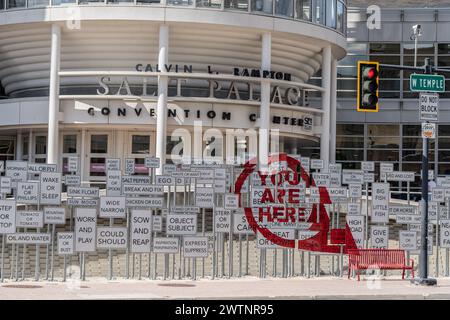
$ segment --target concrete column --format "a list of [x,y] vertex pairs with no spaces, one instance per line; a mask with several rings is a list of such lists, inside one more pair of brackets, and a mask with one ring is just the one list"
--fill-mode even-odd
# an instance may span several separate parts
[[336,127],[337,105],[337,91],[336,93],[337,87],[337,60],[333,58],[331,64],[331,81],[330,92],[331,98],[330,96],[331,101],[330,106],[330,162],[335,163],[336,159]]
[[322,94],[322,109],[324,112],[322,115],[322,128],[320,144],[321,151],[320,152],[321,158],[324,162],[324,168],[328,168],[330,157],[330,98],[331,76],[331,48],[332,47],[328,46],[322,49],[322,86],[325,90]]
[[28,139],[28,160],[29,162],[33,162],[33,152],[34,148],[33,139],[33,133],[32,129],[29,130]]
[[[161,166],[156,170],[156,174],[162,174],[162,165],[165,164],[166,158],[166,143],[167,111],[168,80],[168,76],[158,76],[158,93],[157,112],[156,153],[156,157],[160,158]],[[168,63],[169,32],[169,27],[165,25],[161,25],[159,31],[159,51],[158,62],[159,70],[164,71],[164,65]]]
[[[259,169],[264,172],[267,168],[269,149],[270,115],[270,80],[262,78],[261,81],[261,95],[259,137],[259,148],[258,153]],[[264,33],[262,36],[261,59],[261,69],[262,71],[271,69],[271,33]]]
[[23,152],[23,137],[22,132],[18,132],[16,137],[16,141],[15,158],[17,160],[22,160]]
[[60,58],[61,27],[53,23],[51,31],[51,50],[50,73],[49,100],[49,114],[48,125],[47,148],[47,163],[52,164],[57,164],[58,160],[59,125],[58,121],[59,113],[59,80]]

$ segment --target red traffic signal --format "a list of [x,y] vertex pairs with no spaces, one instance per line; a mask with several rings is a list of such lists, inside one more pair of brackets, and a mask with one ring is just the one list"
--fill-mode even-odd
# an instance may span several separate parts
[[362,61],[358,61],[357,94],[357,110],[361,112],[378,112],[378,90],[379,64],[378,62]]

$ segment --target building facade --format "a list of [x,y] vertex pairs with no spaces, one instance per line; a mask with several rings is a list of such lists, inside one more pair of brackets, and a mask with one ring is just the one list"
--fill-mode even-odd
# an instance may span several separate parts
[[[225,159],[226,150],[237,149],[252,157],[269,150],[269,129],[279,129],[279,151],[316,156],[329,161],[335,129],[335,90],[337,61],[345,56],[346,4],[341,1],[292,0],[200,1],[85,1],[2,1],[0,5],[0,71],[2,116],[0,126],[2,160],[18,159],[59,164],[61,172],[67,172],[67,157],[79,156],[82,180],[94,183],[105,183],[105,158],[136,159],[136,174],[149,174],[142,163],[149,154],[169,163],[175,155],[191,161],[211,156]],[[225,136],[229,129],[258,129],[258,137],[255,148],[246,134],[227,143]],[[318,70],[322,70],[323,80],[318,86],[307,83]],[[194,125],[201,126],[202,137],[194,137]],[[323,100],[309,103],[307,97],[319,95]],[[218,129],[213,139],[207,129]],[[213,141],[216,148],[207,148]]]
[[[421,131],[418,108],[418,94],[410,91],[409,80],[411,72],[394,70],[381,69],[379,89],[380,94],[379,113],[370,113],[356,112],[356,66],[358,60],[369,60],[387,64],[399,64],[414,66],[414,41],[411,37],[413,25],[420,24],[424,34],[419,38],[417,64],[422,66],[425,58],[430,58],[433,65],[443,68],[450,66],[450,36],[448,32],[450,24],[450,10],[443,8],[427,8],[383,9],[380,16],[381,20],[380,29],[369,29],[373,20],[365,8],[353,8],[348,11],[347,56],[339,62],[337,92],[338,98],[336,159],[343,164],[343,168],[359,168],[359,161],[375,161],[377,170],[381,161],[394,163],[394,170],[412,171],[416,172],[416,181],[411,184],[411,189],[419,196],[422,146]],[[434,171],[434,175],[448,175],[450,168],[449,150],[450,132],[450,104],[449,81],[446,80],[446,92],[440,94],[439,120],[437,138],[430,141],[430,169]],[[406,183],[396,186],[401,191],[406,192]]]

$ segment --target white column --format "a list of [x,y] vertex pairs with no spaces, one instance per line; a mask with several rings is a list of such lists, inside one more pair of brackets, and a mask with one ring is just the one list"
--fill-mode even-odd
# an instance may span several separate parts
[[28,162],[33,162],[33,149],[34,151],[33,145],[34,147],[33,140],[33,133],[32,129],[29,130],[28,139]]
[[323,48],[322,55],[322,87],[324,88],[324,92],[322,94],[322,107],[324,112],[322,115],[322,128],[320,144],[321,151],[320,152],[321,158],[324,162],[324,167],[328,168],[329,161],[330,145],[330,98],[331,76],[331,46],[326,46],[328,47]]
[[22,132],[18,132],[16,138],[16,145],[15,160],[22,160],[23,150],[23,137]]
[[[156,157],[160,158],[161,166],[156,171],[157,174],[162,174],[162,165],[165,164],[166,156],[166,143],[167,111],[168,78],[167,76],[158,76],[158,93],[157,112],[156,153]],[[169,27],[165,25],[161,25],[159,31],[159,51],[158,62],[159,70],[164,71],[164,65],[168,63],[169,30]]]
[[337,99],[337,60],[333,58],[331,62],[331,76],[330,97],[331,101],[330,106],[330,162],[335,163],[336,159],[336,135]]
[[[261,81],[261,103],[260,107],[259,146],[258,155],[259,167],[263,172],[267,168],[269,149],[270,115],[270,80],[262,78]],[[261,72],[271,69],[271,33],[264,33],[262,36],[261,59]]]
[[53,23],[51,31],[51,50],[50,73],[49,100],[49,117],[48,121],[47,154],[47,162],[50,164],[57,164],[58,160],[59,125],[58,123],[59,111],[59,79],[60,59],[61,27]]

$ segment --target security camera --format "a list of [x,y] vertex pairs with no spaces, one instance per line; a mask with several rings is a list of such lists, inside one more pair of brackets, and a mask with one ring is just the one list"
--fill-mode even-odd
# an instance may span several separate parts
[[422,25],[419,24],[415,25],[412,27],[414,34],[414,35],[418,35],[420,36],[422,31],[421,26]]

